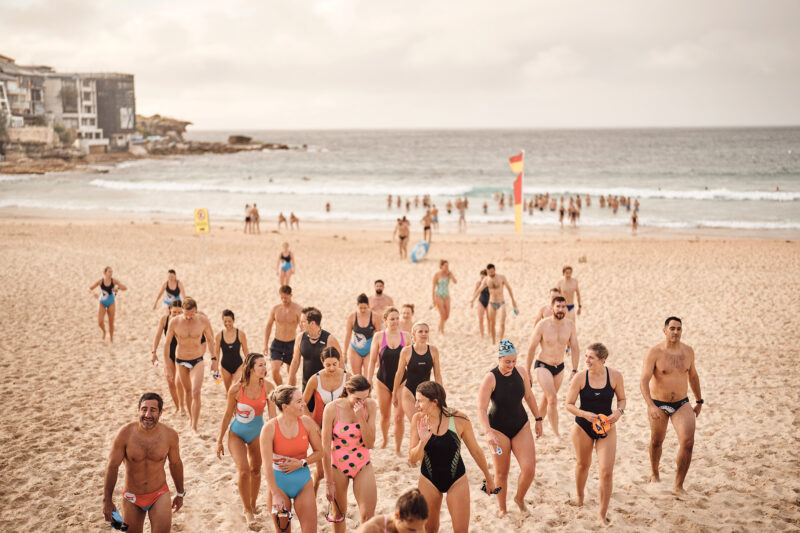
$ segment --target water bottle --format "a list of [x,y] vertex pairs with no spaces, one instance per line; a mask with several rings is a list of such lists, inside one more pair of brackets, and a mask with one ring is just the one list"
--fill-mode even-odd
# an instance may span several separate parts
[[502,455],[502,448],[499,446],[497,446],[496,449],[496,454],[498,455]]
[[513,311],[514,315],[519,315],[519,312],[517,308],[515,307],[514,306]]
[[212,377],[214,380],[216,384],[220,384],[222,382],[222,378],[220,373],[217,370],[216,372],[212,372]]

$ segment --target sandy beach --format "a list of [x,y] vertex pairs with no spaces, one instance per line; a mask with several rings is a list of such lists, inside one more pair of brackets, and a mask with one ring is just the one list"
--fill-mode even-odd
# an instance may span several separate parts
[[[210,235],[196,236],[191,225],[172,221],[0,217],[3,332],[0,337],[1,397],[8,410],[0,434],[0,531],[109,531],[101,512],[103,479],[110,443],[120,426],[135,419],[137,399],[152,390],[170,399],[164,377],[149,364],[153,335],[162,309],[151,311],[155,295],[172,267],[218,331],[222,309],[232,308],[253,349],[261,349],[268,308],[278,301],[275,265],[281,241],[289,241],[298,261],[293,284],[295,302],[322,310],[322,326],[343,341],[345,322],[360,292],[371,293],[373,280],[381,278],[396,304],[415,303],[418,319],[432,324],[431,344],[440,348],[448,404],[469,414],[487,458],[491,459],[476,416],[476,390],[481,379],[496,363],[496,348],[480,338],[469,300],[480,270],[490,261],[508,278],[521,310],[507,319],[507,338],[526,351],[535,312],[569,263],[580,282],[584,308],[577,327],[581,346],[602,341],[610,350],[609,366],[623,372],[629,405],[618,427],[618,445],[609,515],[614,531],[800,531],[800,373],[796,367],[800,356],[800,245],[795,241],[648,234],[633,238],[620,231],[607,238],[602,232],[526,235],[522,262],[518,238],[505,226],[503,234],[435,234],[431,253],[420,265],[400,260],[389,230],[362,230],[344,226],[304,225],[304,231],[243,235],[238,223],[217,224]],[[694,347],[705,404],[697,423],[693,461],[686,480],[687,496],[681,501],[670,493],[678,444],[672,427],[664,444],[661,484],[649,484],[647,411],[638,389],[641,364],[647,348],[663,340],[662,323],[669,314],[684,318],[683,341]],[[521,516],[511,501],[507,518],[495,519],[496,503],[479,491],[481,474],[471,457],[464,453],[471,494],[471,531],[581,531],[596,528],[597,468],[591,467],[583,509],[567,505],[575,495],[573,446],[556,444],[546,423],[544,436],[536,442],[537,474],[528,496],[529,512]],[[214,447],[223,411],[224,391],[206,374],[199,436],[191,433],[187,420],[166,409],[160,421],[179,431],[187,492],[184,508],[173,517],[173,531],[246,531],[236,484],[236,469],[229,455],[218,461]],[[418,473],[386,448],[372,451],[378,486],[378,513],[391,511],[398,495],[417,484]],[[108,264],[129,289],[118,297],[115,343],[103,342],[96,322],[97,300],[86,291]],[[460,282],[451,288],[453,309],[445,337],[434,332],[439,316],[430,307],[431,278],[444,257]],[[257,522],[262,531],[271,531],[262,485],[261,511]],[[317,497],[320,531],[328,531],[322,490]],[[357,527],[358,513],[351,494],[347,530]],[[450,517],[443,506],[441,531],[450,531]],[[518,467],[512,461],[510,490],[515,490]],[[561,428],[573,424],[561,405]],[[118,507],[124,466],[114,494]]]

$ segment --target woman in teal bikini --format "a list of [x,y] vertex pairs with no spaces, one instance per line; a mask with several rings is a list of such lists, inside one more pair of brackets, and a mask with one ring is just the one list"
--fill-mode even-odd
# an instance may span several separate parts
[[105,315],[108,314],[109,338],[112,343],[113,341],[115,312],[116,311],[115,296],[118,290],[127,290],[126,286],[112,277],[113,272],[111,267],[107,266],[104,270],[103,278],[102,278],[89,287],[89,292],[94,294],[94,289],[99,286],[101,290],[99,298],[98,313],[98,325],[103,333],[103,340],[106,335],[105,320]]
[[433,306],[437,307],[440,317],[438,328],[438,333],[444,333],[444,326],[450,314],[450,308],[449,285],[451,281],[455,284],[457,281],[453,274],[449,269],[449,263],[444,259],[440,261],[440,270],[436,272],[433,278],[433,288],[432,292]]

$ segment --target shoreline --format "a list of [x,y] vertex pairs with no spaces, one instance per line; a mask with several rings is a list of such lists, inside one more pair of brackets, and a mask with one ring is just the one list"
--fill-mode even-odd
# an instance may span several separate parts
[[[629,226],[615,226],[557,227],[535,226],[522,234],[523,243],[534,243],[543,241],[578,242],[582,239],[593,241],[614,240],[639,240],[654,241],[667,240],[750,241],[795,242],[800,241],[800,233],[796,230],[770,229],[694,228],[671,228],[640,226],[637,235],[633,236]],[[0,221],[7,223],[33,222],[58,226],[83,223],[87,224],[109,222],[113,224],[137,223],[170,224],[176,227],[193,226],[193,219],[164,214],[159,215],[122,211],[55,210],[39,208],[0,207]],[[345,235],[350,232],[384,233],[389,240],[395,224],[382,221],[349,221],[342,219],[327,221],[301,221],[302,226],[297,235],[327,233]],[[514,230],[513,221],[505,223],[471,224],[466,232],[459,232],[456,222],[441,223],[433,235],[440,235],[448,241],[460,242],[475,237],[513,238],[519,242]],[[228,217],[216,217],[210,212],[212,233],[222,230],[242,232],[243,221]],[[295,231],[284,229],[278,232],[275,220],[263,223],[261,233],[265,235],[294,235]],[[422,233],[417,229],[412,229],[412,243],[416,243],[415,236]]]

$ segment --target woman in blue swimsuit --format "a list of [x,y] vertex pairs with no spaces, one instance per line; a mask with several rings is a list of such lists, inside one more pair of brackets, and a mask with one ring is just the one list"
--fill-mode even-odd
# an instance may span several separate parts
[[104,270],[103,278],[98,281],[89,287],[89,293],[96,294],[92,291],[99,286],[101,291],[99,296],[98,315],[98,325],[103,333],[103,340],[106,335],[105,320],[106,313],[108,317],[109,340],[113,343],[115,310],[116,312],[115,297],[118,290],[127,290],[126,286],[112,277],[113,272],[111,267],[107,266]]
[[173,301],[182,301],[186,293],[182,282],[177,279],[175,269],[168,269],[168,279],[162,286],[156,298],[153,308],[153,310],[157,309],[158,304],[163,294],[164,296],[163,304],[167,307],[167,313],[169,313],[169,307]]
[[357,311],[351,314],[348,319],[346,325],[346,333],[344,342],[347,347],[348,359],[350,363],[352,375],[365,374],[367,369],[366,366],[366,359],[370,352],[373,337],[376,330],[375,322],[369,304],[369,299],[366,294],[362,293],[357,297]]
[[275,405],[267,400],[274,387],[266,378],[267,364],[263,355],[258,353],[250,353],[245,358],[241,380],[238,385],[233,385],[227,393],[226,411],[223,417],[217,444],[217,457],[221,459],[224,452],[223,440],[229,424],[228,448],[236,464],[238,472],[238,486],[248,524],[253,521],[261,480],[261,468],[262,462],[259,437],[264,424],[263,413],[266,408],[270,418],[275,416]]
[[449,262],[443,259],[440,262],[440,270],[436,272],[433,278],[433,284],[432,295],[433,305],[437,307],[440,317],[438,328],[438,333],[444,333],[444,326],[450,315],[450,304],[449,285],[451,281],[455,284],[457,281],[454,275],[449,269]]
[[290,285],[290,280],[295,271],[296,264],[294,255],[289,249],[289,243],[285,241],[282,245],[282,251],[279,255],[277,265],[277,272],[279,279],[279,286]]

